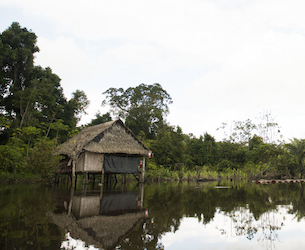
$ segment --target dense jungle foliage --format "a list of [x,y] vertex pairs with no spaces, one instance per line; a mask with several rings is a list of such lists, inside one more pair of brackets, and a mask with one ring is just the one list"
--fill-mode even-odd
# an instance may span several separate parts
[[[136,87],[131,87],[125,90],[121,88],[110,88],[103,93],[105,98],[102,104],[110,107],[109,113],[103,114],[98,112],[95,118],[86,127],[109,121],[114,117],[121,117],[127,126],[152,150],[154,158],[147,160],[147,178],[163,178],[180,179],[191,178],[248,177],[252,178],[267,177],[296,177],[303,174],[303,163],[305,152],[305,141],[293,138],[290,143],[286,144],[281,140],[279,126],[274,121],[270,112],[265,112],[261,115],[259,123],[255,124],[250,120],[233,122],[231,132],[227,132],[227,124],[223,123],[218,129],[224,132],[224,140],[217,142],[213,136],[207,133],[198,138],[192,134],[184,135],[180,126],[172,126],[166,122],[165,118],[169,111],[169,106],[172,102],[172,98],[160,84],[156,83],[151,85],[141,84]],[[84,91],[75,89],[70,100],[64,96],[59,77],[52,72],[51,68],[44,68],[34,65],[34,55],[40,51],[36,44],[37,36],[30,30],[21,26],[15,22],[0,35],[0,92],[1,98],[0,109],[0,176],[4,179],[14,179],[22,177],[33,178],[37,180],[51,179],[59,159],[53,155],[54,148],[71,137],[86,126],[76,126],[90,103]]]

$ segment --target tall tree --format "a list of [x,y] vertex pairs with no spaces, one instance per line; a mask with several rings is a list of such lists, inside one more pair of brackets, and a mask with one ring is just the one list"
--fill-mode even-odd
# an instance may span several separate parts
[[289,141],[291,141],[290,143],[285,145],[285,146],[290,153],[294,156],[297,161],[299,166],[299,171],[302,179],[303,175],[303,163],[305,156],[305,139],[299,140],[295,138],[294,138]]
[[43,122],[47,124],[50,124],[57,119],[58,113],[63,112],[63,107],[66,101],[63,94],[63,90],[60,84],[60,78],[56,74],[52,73],[52,70],[48,67],[44,69],[39,66],[35,66],[32,72],[31,77],[31,84],[27,89],[23,90],[29,94],[24,98],[25,104],[25,110],[21,116],[20,128],[24,125],[22,124],[29,125],[28,124],[32,125]]
[[126,119],[126,124],[137,136],[142,130],[145,134],[146,138],[155,138],[158,128],[164,123],[164,118],[169,112],[168,105],[172,103],[172,99],[168,93],[162,88],[160,84],[156,83],[151,85],[141,84],[135,88],[131,87],[125,90],[122,88],[110,88],[103,93],[107,96],[101,105],[110,104],[111,112],[114,116],[117,116]]
[[26,107],[24,99],[30,94],[25,90],[31,83],[30,75],[33,68],[34,53],[39,51],[39,49],[36,45],[37,38],[35,34],[25,28],[21,28],[18,22],[13,22],[11,26],[0,35],[1,45],[2,49],[0,51],[1,70],[0,77],[1,75],[0,84],[1,82],[0,94],[2,98],[1,103],[2,109],[11,116],[15,117],[20,121],[26,109]]

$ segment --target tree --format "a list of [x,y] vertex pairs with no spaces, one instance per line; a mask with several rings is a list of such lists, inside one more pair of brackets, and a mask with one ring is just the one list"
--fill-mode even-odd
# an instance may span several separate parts
[[166,168],[174,169],[176,163],[182,164],[184,160],[185,147],[184,142],[184,136],[180,127],[179,126],[176,128],[165,124],[159,132],[156,139],[152,141],[150,147],[154,155],[155,164],[164,166]]
[[218,148],[214,137],[207,133],[204,134],[203,147],[203,152],[200,153],[203,153],[203,165],[207,164],[212,165],[214,165],[215,164],[218,157]]
[[272,115],[270,111],[263,111],[265,112],[261,113],[259,118],[260,122],[256,127],[257,130],[260,137],[262,137],[264,142],[267,143],[275,143],[278,138],[278,136],[280,133],[280,128],[278,124],[274,121],[274,117],[272,117]]
[[219,161],[218,165],[224,165],[220,162],[226,163],[227,167],[231,167],[238,168],[242,166],[245,163],[246,159],[246,154],[247,150],[246,147],[241,144],[228,141],[223,141],[225,142],[218,142],[218,154],[219,158],[218,161]]
[[[1,34],[0,47],[2,46],[2,50],[0,50],[0,61],[1,69],[0,74],[1,92],[1,108],[2,114],[12,121],[11,129],[26,127],[46,127],[45,132],[47,137],[54,122],[58,119],[58,115],[63,112],[63,108],[66,102],[60,82],[60,78],[55,74],[53,74],[51,69],[33,65],[34,53],[40,51],[36,45],[37,36],[32,32],[25,28],[21,28],[18,23],[13,23],[8,29]],[[5,128],[4,134],[8,139],[10,130]]]
[[20,121],[26,109],[24,98],[28,97],[29,92],[25,91],[31,84],[30,76],[33,66],[34,53],[38,52],[40,50],[36,45],[37,38],[35,34],[25,28],[21,28],[18,22],[13,22],[9,28],[0,35],[1,45],[2,49],[0,51],[1,75],[0,84],[1,82],[0,94],[2,98],[1,103],[2,108],[6,113]]
[[112,120],[112,119],[109,112],[108,112],[105,114],[101,115],[100,111],[98,111],[95,115],[96,118],[91,120],[91,123],[88,124],[88,126],[92,126],[107,122]]
[[113,115],[125,119],[125,123],[137,136],[142,130],[145,134],[146,138],[150,139],[155,137],[159,128],[161,127],[164,121],[164,117],[169,113],[168,105],[172,103],[172,99],[168,93],[162,88],[160,84],[156,83],[151,85],[141,84],[138,86],[133,88],[131,87],[126,90],[122,88],[117,89],[115,88],[110,88],[103,93],[107,96],[101,105],[109,104],[111,109],[110,111]]
[[305,141],[304,139],[300,140],[293,138],[294,139],[290,139],[291,143],[285,145],[286,149],[294,156],[298,163],[299,169],[299,171],[302,179],[303,173],[303,161],[305,157]]
[[252,135],[252,131],[256,128],[256,125],[252,123],[253,122],[249,119],[245,120],[247,121],[238,121],[234,122],[234,127],[233,129],[234,131],[231,136],[231,141],[236,142],[238,142],[249,146],[249,141]]
[[59,114],[63,112],[64,106],[66,104],[66,100],[63,93],[63,90],[60,84],[61,79],[57,75],[52,72],[51,68],[48,67],[44,69],[39,66],[36,66],[33,71],[32,78],[35,83],[36,81],[35,88],[35,98],[33,104],[33,108],[36,114],[37,119],[39,119],[39,122],[45,122],[48,124],[50,124],[58,118]]
[[76,90],[76,91],[72,93],[72,97],[64,106],[64,110],[61,116],[60,117],[64,122],[64,124],[69,126],[70,130],[74,130],[75,129],[77,124],[80,120],[82,114],[87,114],[85,109],[89,106],[90,102],[87,97],[84,91],[80,90]]
[[45,139],[47,140],[42,140],[37,143],[30,151],[29,156],[26,162],[26,165],[29,170],[33,173],[39,174],[43,181],[44,180],[50,181],[53,176],[57,166],[59,165],[60,157],[54,155],[54,151],[56,146],[56,141],[52,140],[49,140]]
[[[51,158],[53,149],[58,137],[60,141],[66,140],[70,134],[74,133],[76,129],[76,125],[89,104],[86,94],[80,90],[76,90],[69,101],[64,97],[62,88],[60,84],[61,79],[57,75],[52,72],[51,67],[43,68],[39,66],[33,66],[34,54],[40,50],[36,45],[37,36],[31,31],[21,27],[18,23],[14,22],[11,26],[0,35],[0,143],[0,159],[1,171],[17,173],[24,170],[25,162],[30,158],[37,161],[37,167],[43,169],[40,161],[45,162],[46,171],[43,175],[51,174],[53,168],[49,170],[47,169],[51,164],[51,160],[46,159],[45,155],[40,153],[39,147],[47,147]],[[57,138],[52,143],[52,147],[44,144],[50,138]],[[39,160],[37,157],[39,153]]]

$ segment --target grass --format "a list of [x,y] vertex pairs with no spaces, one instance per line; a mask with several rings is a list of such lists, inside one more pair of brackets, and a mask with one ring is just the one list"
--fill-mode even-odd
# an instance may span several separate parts
[[[216,171],[216,167],[212,166],[197,166],[191,170],[184,168],[177,170],[171,170],[162,166],[149,165],[146,169],[145,175],[145,179],[149,181],[197,181],[199,177],[203,180],[214,180],[237,179],[267,179],[278,178],[279,174],[274,167],[270,167],[268,164],[264,164],[256,165],[251,163],[237,169],[233,168],[225,168],[220,172]],[[0,170],[0,183],[32,183],[43,182],[41,176],[37,174],[27,173],[6,173]],[[66,181],[67,176],[63,176],[60,178],[65,178]]]
[[228,168],[224,169],[220,172],[216,171],[215,167],[205,166],[197,166],[192,170],[185,169],[177,170],[170,170],[162,167],[162,165],[158,170],[157,168],[151,169],[147,169],[145,176],[147,180],[154,181],[184,181],[188,180],[195,181],[199,179],[199,176],[203,180],[208,180],[231,179],[248,179],[267,178],[269,179],[273,177],[278,175],[275,170],[266,164],[261,165],[257,165],[246,166],[241,169],[235,169]]

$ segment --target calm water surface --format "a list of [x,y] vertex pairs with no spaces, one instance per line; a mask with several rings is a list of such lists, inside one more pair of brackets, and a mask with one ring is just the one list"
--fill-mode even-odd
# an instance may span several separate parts
[[124,186],[120,184],[106,188],[91,184],[86,186],[78,185],[76,190],[70,190],[66,184],[50,187],[39,185],[24,185],[0,186],[0,249],[167,249],[223,249],[227,250],[244,249],[304,249],[305,237],[305,215],[304,184],[298,183],[276,184],[262,185],[249,182],[228,182],[188,183],[168,183],[137,185],[133,183]]

